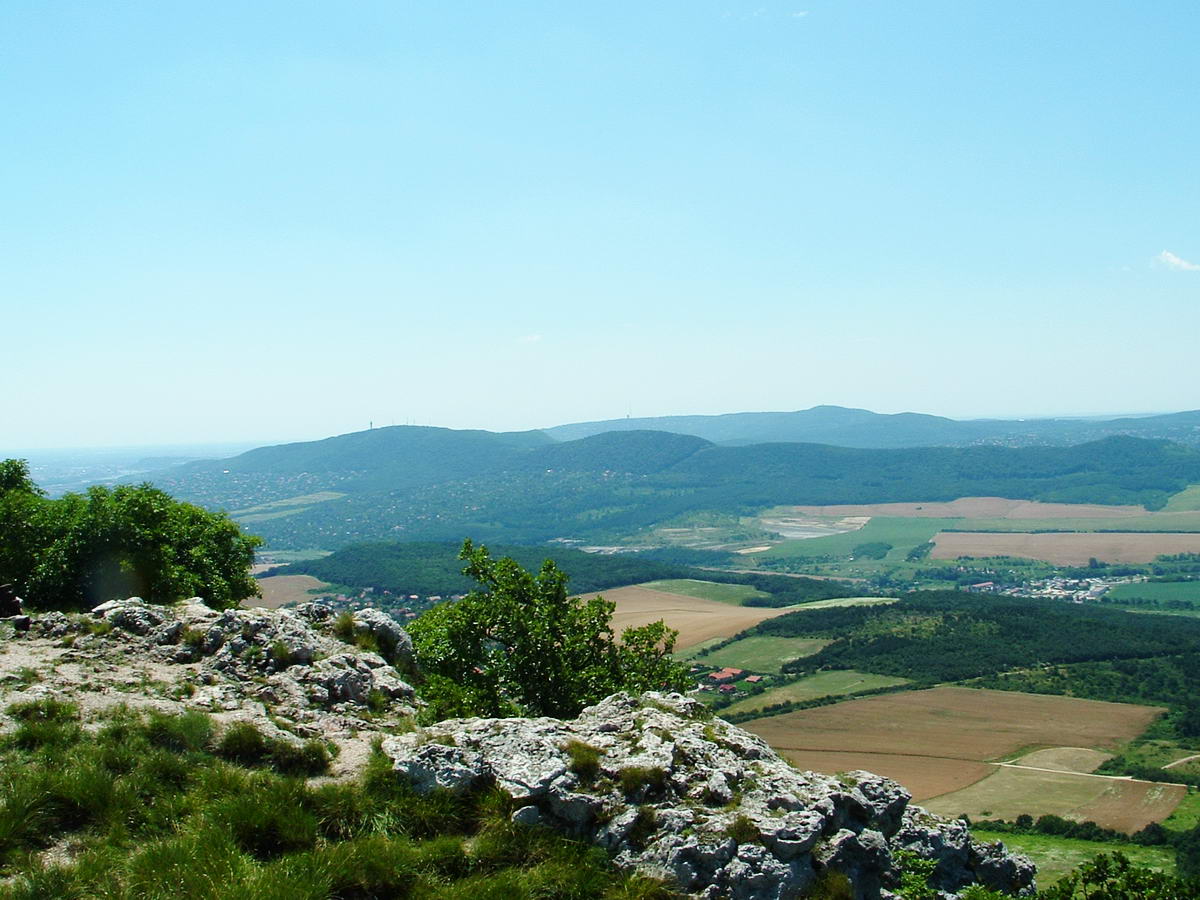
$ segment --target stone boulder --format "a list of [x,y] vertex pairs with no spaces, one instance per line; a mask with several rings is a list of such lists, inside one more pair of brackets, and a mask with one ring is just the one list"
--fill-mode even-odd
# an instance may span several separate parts
[[120,628],[140,636],[145,636],[162,625],[168,619],[168,614],[162,607],[148,604],[139,597],[131,597],[126,599],[109,601],[92,609],[92,615],[103,619],[115,628]]

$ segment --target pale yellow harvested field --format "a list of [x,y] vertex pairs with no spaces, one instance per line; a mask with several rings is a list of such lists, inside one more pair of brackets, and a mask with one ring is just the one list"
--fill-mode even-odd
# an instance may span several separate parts
[[1140,532],[1102,533],[1035,533],[940,532],[932,538],[935,545],[930,555],[933,559],[955,559],[968,556],[975,557],[1008,556],[1039,560],[1059,565],[1086,565],[1092,557],[1111,563],[1148,563],[1161,554],[1200,553],[1200,534]]
[[263,595],[257,598],[249,598],[244,604],[248,606],[274,609],[292,603],[304,602],[313,599],[313,595],[307,593],[311,590],[324,588],[328,586],[317,578],[307,575],[282,575],[259,579],[258,583]]
[[631,586],[582,595],[585,599],[599,595],[616,604],[613,626],[618,635],[623,628],[640,626],[661,619],[670,627],[679,631],[675,649],[681,650],[710,639],[729,637],[762,621],[792,611],[785,608],[774,609],[734,606],[730,604],[635,586]]
[[1059,771],[1079,773],[1092,773],[1104,762],[1111,758],[1113,754],[1091,749],[1070,747],[1058,747],[1035,751],[1027,754],[1014,761],[1018,765]]
[[785,509],[800,515],[819,517],[869,516],[932,518],[991,518],[1012,519],[1101,518],[1147,516],[1147,511],[1139,506],[1116,506],[1052,503],[991,497],[967,497],[948,502],[863,504],[857,505],[807,506],[779,508],[773,512]]
[[1077,821],[1094,821],[1102,826],[1130,833],[1169,816],[1188,791],[1185,786],[1152,783],[1091,775],[1017,768],[1000,768],[978,782],[967,787],[924,802],[924,806],[936,814],[953,817],[964,813],[973,819],[986,818],[1012,819],[1023,814],[1038,816],[1050,813]]

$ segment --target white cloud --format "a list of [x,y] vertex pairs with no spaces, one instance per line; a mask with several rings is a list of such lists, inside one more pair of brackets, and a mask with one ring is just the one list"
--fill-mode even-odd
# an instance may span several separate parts
[[1172,269],[1183,271],[1200,271],[1200,264],[1193,263],[1186,260],[1167,250],[1163,250],[1160,254],[1155,257],[1155,261]]
[[517,339],[517,342],[527,344],[536,343],[542,340],[542,334],[530,334],[522,336]]
[[801,18],[806,17],[810,12],[806,10],[804,11],[797,11],[792,13],[792,18]]

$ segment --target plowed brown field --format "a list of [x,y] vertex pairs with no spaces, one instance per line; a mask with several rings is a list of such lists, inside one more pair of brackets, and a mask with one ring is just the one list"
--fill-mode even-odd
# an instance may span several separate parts
[[[1104,754],[1091,750],[1112,749],[1141,733],[1163,710],[1151,707],[1041,695],[946,687],[867,698],[755,720],[743,724],[797,765],[831,773],[863,768],[893,778],[908,787],[916,799],[945,814],[1006,815],[1051,813],[1076,818],[1091,818],[1107,827],[1135,829],[1168,816],[1184,792],[1136,781],[1049,769],[1077,767],[1103,759]],[[1030,748],[1058,748],[1058,752],[1033,753],[1012,764],[998,764]]]
[[1160,554],[1200,553],[1200,534],[1140,532],[1106,533],[1000,533],[978,532],[940,532],[932,538],[935,545],[930,555],[936,559],[954,559],[966,556],[974,557],[1009,556],[1040,560],[1059,565],[1086,565],[1091,557],[1112,563],[1148,563]]

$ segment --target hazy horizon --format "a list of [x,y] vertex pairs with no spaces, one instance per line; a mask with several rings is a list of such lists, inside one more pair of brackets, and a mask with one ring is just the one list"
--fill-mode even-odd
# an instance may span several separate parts
[[0,145],[7,388],[0,396],[0,446],[20,449],[305,440],[395,423],[511,431],[611,418],[800,409],[822,404],[963,418],[1036,418],[1198,408],[1195,335],[1200,333],[1200,167],[1195,166],[1198,5],[1180,2],[966,4],[937,0],[903,4],[710,0],[576,7],[550,3],[327,6],[217,1],[197,8],[138,0],[121,6],[10,4],[0,10],[7,140]]
[[[473,425],[445,425],[434,423],[400,422],[370,422],[362,428],[352,428],[347,431],[283,437],[228,439],[204,441],[181,441],[173,443],[70,445],[36,447],[0,446],[0,457],[28,453],[47,454],[81,452],[120,452],[178,451],[182,450],[211,451],[216,448],[241,448],[231,451],[230,456],[257,447],[319,440],[381,427],[404,426],[446,428],[457,430],[481,430],[501,432],[543,430],[565,425],[599,421],[619,421],[626,418],[638,419],[734,415],[748,413],[778,413],[801,412],[806,410],[751,410],[747,409],[710,413],[671,413],[570,420],[526,428],[485,428]],[[1025,421],[1049,419],[1093,419],[1102,420],[1166,415],[1191,410],[1156,410],[1151,411],[1104,413],[1071,413],[1039,416],[999,415],[941,416],[956,421],[979,421],[992,420]],[[916,409],[904,409],[896,412],[928,415],[940,415]],[[817,406],[829,406],[837,404],[817,404]]]

